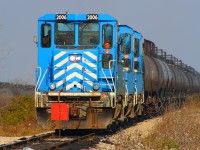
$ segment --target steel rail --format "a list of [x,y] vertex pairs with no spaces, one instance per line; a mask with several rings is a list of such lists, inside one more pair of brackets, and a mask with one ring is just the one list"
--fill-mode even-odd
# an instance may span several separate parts
[[88,139],[95,135],[97,133],[90,133],[92,134],[85,135],[77,138],[73,140],[67,141],[69,140],[65,141],[62,141],[62,143],[56,144],[52,146],[42,149],[43,150],[53,150],[61,148],[69,145],[77,142],[81,142],[80,141]]
[[37,135],[31,136],[33,137],[23,139],[19,141],[14,142],[10,144],[6,144],[0,145],[0,150],[15,149],[13,148],[18,147],[22,145],[26,145],[30,143],[31,142],[37,141],[41,141],[42,139],[50,137],[55,135],[55,132],[48,132],[48,133]]

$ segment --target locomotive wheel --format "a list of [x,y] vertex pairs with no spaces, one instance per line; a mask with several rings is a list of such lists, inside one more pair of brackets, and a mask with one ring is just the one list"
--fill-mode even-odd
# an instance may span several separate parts
[[114,126],[111,124],[110,123],[107,127],[107,132],[108,134],[112,134],[114,131]]
[[133,118],[129,118],[128,124],[131,125],[134,123],[134,119]]
[[129,125],[129,119],[127,118],[125,118],[123,123],[125,128],[126,127]]

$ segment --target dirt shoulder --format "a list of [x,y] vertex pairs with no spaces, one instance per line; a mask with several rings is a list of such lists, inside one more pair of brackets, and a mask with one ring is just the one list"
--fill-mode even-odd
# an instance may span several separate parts
[[157,124],[162,120],[162,117],[158,117],[156,118],[150,119],[136,124],[113,135],[109,137],[106,137],[99,142],[95,147],[90,148],[90,150],[96,150],[96,149],[100,150],[102,149],[107,150],[126,149],[141,149],[146,148],[141,144],[141,140],[146,137],[152,133],[155,126]]

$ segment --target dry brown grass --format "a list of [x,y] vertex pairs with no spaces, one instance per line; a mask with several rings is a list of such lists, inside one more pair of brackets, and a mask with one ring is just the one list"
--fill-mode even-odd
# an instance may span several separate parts
[[190,97],[188,97],[187,101],[183,107],[177,111],[167,112],[163,117],[162,121],[156,127],[154,133],[150,135],[146,138],[143,141],[144,144],[150,148],[157,149],[168,149],[172,148],[179,149],[195,149],[200,148],[200,99],[200,95],[194,95]]
[[[35,108],[34,103],[34,97],[32,96],[14,96],[16,97],[12,97],[10,103],[6,103],[5,105],[8,106],[3,108],[0,110],[0,136],[25,136],[32,135],[47,131],[47,130],[42,129],[41,127],[37,125]],[[2,105],[3,103],[4,105],[4,101],[0,101]],[[50,130],[50,129],[51,128],[47,129]]]
[[27,120],[24,122],[20,124],[14,125],[0,125],[0,136],[7,136],[11,137],[16,136],[28,136],[33,135],[47,131],[47,130],[42,129],[41,127],[37,125],[35,118],[34,116],[34,118]]
[[6,94],[1,94],[0,97],[0,108],[1,110],[4,106],[5,107],[11,103],[12,96],[10,96]]

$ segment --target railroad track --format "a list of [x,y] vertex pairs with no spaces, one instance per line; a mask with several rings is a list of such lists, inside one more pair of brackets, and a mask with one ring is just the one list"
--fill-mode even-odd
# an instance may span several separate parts
[[[106,136],[104,131],[98,131],[81,136],[65,136],[59,137],[55,132],[51,132],[39,135],[38,135],[28,138],[21,139],[20,141],[11,143],[11,144],[0,145],[0,150],[11,150],[9,149],[16,150],[25,150],[29,148],[29,149],[38,150],[51,150],[60,149],[58,150],[67,149],[74,149],[74,147],[72,145],[76,146],[76,149],[79,145],[81,149],[84,145],[88,148],[91,143],[98,143],[99,140],[103,138],[111,136],[119,132],[124,129],[131,127],[138,123],[147,119],[146,117],[146,119],[142,119],[136,120],[132,123],[125,126],[121,126],[117,128],[114,132],[107,132]],[[83,142],[84,140],[84,144]]]
[[0,145],[0,150],[15,149],[18,147],[22,146],[27,145],[30,143],[43,140],[43,139],[48,138],[55,135],[55,132],[50,132],[46,133],[38,135],[35,136],[35,135],[31,137],[27,138],[22,138],[18,141],[13,142],[10,144],[6,144]]
[[8,150],[12,149],[13,150],[26,149],[41,150],[49,150],[62,149],[62,148],[75,143],[89,139],[90,139],[95,136],[96,133],[92,133],[82,136],[78,136],[80,137],[75,136],[68,138],[70,137],[59,137],[54,133],[56,132],[51,132],[47,133],[35,136],[28,138],[21,139],[20,141],[14,142],[10,144],[8,144],[0,145],[0,150]]

